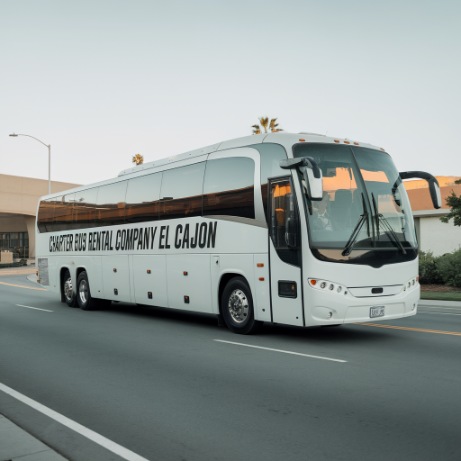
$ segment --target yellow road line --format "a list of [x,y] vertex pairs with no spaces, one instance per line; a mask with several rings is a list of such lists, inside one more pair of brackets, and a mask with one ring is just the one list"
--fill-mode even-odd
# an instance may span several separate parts
[[407,327],[390,325],[385,324],[367,323],[362,323],[358,325],[362,325],[380,328],[392,329],[408,331],[417,332],[448,335],[457,336],[461,336],[461,332],[455,332],[440,330],[427,329],[411,327]]
[[15,287],[22,288],[39,291],[48,291],[44,288],[41,288],[28,286],[24,285],[15,284],[3,282],[0,282],[0,285],[10,286]]

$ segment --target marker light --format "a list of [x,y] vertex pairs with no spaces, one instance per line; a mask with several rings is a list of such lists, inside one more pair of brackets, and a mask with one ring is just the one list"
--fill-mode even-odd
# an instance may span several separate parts
[[419,276],[416,276],[405,283],[403,284],[402,289],[404,292],[413,288],[417,286],[418,286],[419,278]]
[[336,283],[324,280],[312,278],[309,278],[308,281],[309,285],[313,288],[317,289],[318,290],[323,290],[331,292],[334,292],[338,294],[342,294],[347,295],[348,293],[347,288],[343,286]]

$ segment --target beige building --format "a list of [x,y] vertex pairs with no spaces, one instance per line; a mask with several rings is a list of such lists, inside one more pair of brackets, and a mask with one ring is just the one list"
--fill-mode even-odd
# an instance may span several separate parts
[[[8,251],[12,252],[15,258],[35,258],[35,220],[39,197],[48,193],[48,181],[38,179],[6,175],[0,174],[0,252]],[[51,181],[51,192],[58,192],[77,186],[76,184]]]
[[432,252],[434,256],[439,256],[447,253],[451,253],[461,248],[461,226],[454,226],[452,219],[449,223],[442,223],[439,218],[449,213],[450,209],[446,203],[446,199],[454,192],[457,196],[461,196],[461,184],[455,184],[455,180],[459,179],[459,177],[453,176],[437,176],[441,191],[442,201],[442,208],[438,210],[433,208],[428,189],[427,184],[424,180],[408,181],[404,183],[408,193],[412,208],[420,250],[427,252]]

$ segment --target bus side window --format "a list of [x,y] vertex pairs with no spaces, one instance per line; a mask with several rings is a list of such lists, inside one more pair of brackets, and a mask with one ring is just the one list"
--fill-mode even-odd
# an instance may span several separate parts
[[96,202],[97,204],[98,187],[85,190],[76,193],[74,200],[73,225],[73,229],[80,229],[88,227],[96,227],[98,224],[97,219]]
[[41,201],[38,212],[37,223],[38,228],[40,233],[45,232],[50,232],[54,230],[53,223],[56,203],[62,200],[62,196]]
[[155,221],[159,219],[160,200],[160,188],[162,180],[162,172],[133,178],[128,181],[126,197],[126,213],[125,218],[127,223]]
[[101,186],[100,185],[97,197],[97,205],[99,216],[99,222],[101,226],[108,226],[118,224],[123,224],[125,220],[125,199],[126,195],[127,181],[121,181],[114,183]]
[[255,166],[254,162],[251,158],[239,157],[227,158],[208,160],[205,173],[203,213],[204,216],[216,215],[233,216],[255,219],[254,188],[254,176]]
[[56,203],[54,211],[53,226],[53,231],[65,231],[73,229],[73,210],[75,199],[75,193],[71,193],[63,195],[61,200]]
[[202,206],[203,198],[202,193],[205,162],[199,163],[164,171],[163,176],[160,195],[161,204],[160,211],[160,219],[174,219],[187,217],[200,216],[202,213]]

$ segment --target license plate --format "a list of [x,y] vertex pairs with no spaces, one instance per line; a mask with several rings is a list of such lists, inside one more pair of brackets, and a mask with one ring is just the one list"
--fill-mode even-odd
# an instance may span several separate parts
[[372,318],[383,317],[385,314],[385,306],[375,306],[370,308],[370,318]]

